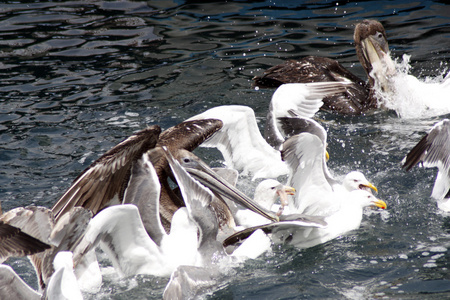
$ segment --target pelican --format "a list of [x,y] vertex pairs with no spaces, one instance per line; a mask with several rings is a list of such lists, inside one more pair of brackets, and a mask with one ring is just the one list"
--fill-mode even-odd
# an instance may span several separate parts
[[323,98],[324,104],[321,109],[336,112],[342,114],[361,114],[373,109],[378,108],[378,102],[375,96],[374,86],[377,81],[386,90],[389,88],[388,77],[394,74],[395,70],[393,62],[390,57],[389,49],[385,30],[381,23],[375,20],[364,20],[355,26],[354,37],[356,53],[367,75],[368,79],[367,83],[350,72],[335,60],[323,57],[309,56],[298,61],[290,60],[280,65],[275,66],[265,71],[263,75],[254,77],[254,85],[261,87],[276,87],[286,83],[305,83],[330,81],[345,82],[350,83],[346,91],[330,96]]
[[[160,128],[155,125],[136,133],[114,147],[98,159],[77,178],[72,185],[53,207],[52,210],[58,220],[66,211],[75,206],[82,206],[92,211],[94,215],[106,207],[111,205],[123,203],[125,193],[131,194],[137,185],[130,182],[132,168],[145,152],[154,149],[150,158],[158,176],[161,185],[160,196],[160,207],[161,221],[166,232],[170,232],[170,224],[173,215],[178,208],[184,205],[183,200],[170,188],[168,180],[172,175],[163,151],[161,147],[166,146],[177,157],[193,150],[201,143],[222,127],[222,121],[211,119],[184,121],[160,134]],[[146,218],[150,213],[146,213],[147,205],[138,205],[145,224],[152,221]],[[230,188],[223,186],[215,186],[219,190]],[[220,181],[215,179],[215,183],[221,185]],[[274,219],[274,216],[266,215],[266,217]]]
[[439,208],[445,211],[450,211],[450,198],[449,194],[450,184],[450,120],[446,119],[436,123],[430,130],[410,151],[405,158],[403,167],[408,171],[412,169],[416,164],[420,163],[425,167],[430,168],[437,167],[438,171],[431,196],[433,198],[437,200],[437,204]]
[[[90,221],[85,233],[74,251],[75,255],[74,260],[78,260],[78,257],[100,245],[111,259],[115,268],[121,276],[129,276],[139,274],[150,274],[158,276],[169,276],[179,265],[186,265],[203,267],[208,266],[212,263],[212,254],[220,249],[221,245],[216,239],[219,225],[216,213],[212,210],[210,205],[215,197],[212,192],[199,184],[182,168],[182,176],[178,175],[180,167],[178,160],[184,161],[185,156],[175,159],[166,146],[162,147],[177,182],[186,205],[175,212],[172,220],[170,234],[166,233],[159,218],[159,194],[150,190],[158,179],[154,168],[150,161],[153,150],[144,154],[133,166],[131,176],[133,184],[139,183],[129,190],[135,191],[131,194],[126,191],[125,200],[131,198],[130,204],[117,205],[105,208],[101,211]],[[134,204],[141,205],[149,205],[147,212],[153,211],[154,223],[145,225],[155,227],[147,229],[141,219],[138,208]],[[204,208],[200,211],[192,206],[199,205],[198,200],[191,200],[192,196],[196,199],[199,189],[201,197],[208,197],[208,209]],[[182,151],[193,155],[188,150]],[[265,242],[270,246],[270,240]]]

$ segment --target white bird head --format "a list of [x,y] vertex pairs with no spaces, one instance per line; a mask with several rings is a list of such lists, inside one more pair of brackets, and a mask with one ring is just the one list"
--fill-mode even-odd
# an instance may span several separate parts
[[286,206],[288,202],[287,195],[294,195],[295,189],[289,186],[286,186],[277,181],[273,179],[268,179],[263,181],[259,184],[255,190],[254,199],[256,201],[260,204],[266,209],[270,209],[275,202],[278,197],[280,198],[281,205]]
[[360,190],[365,190],[370,192],[370,189],[372,189],[376,192],[378,192],[376,187],[366,179],[364,175],[360,172],[356,171],[351,171],[353,172],[348,173],[345,177],[342,184],[346,189],[347,191]]

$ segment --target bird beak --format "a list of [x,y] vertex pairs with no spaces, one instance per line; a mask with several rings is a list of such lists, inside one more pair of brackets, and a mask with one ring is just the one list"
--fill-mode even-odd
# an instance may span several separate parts
[[274,213],[262,207],[236,188],[228,183],[226,180],[221,177],[215,172],[207,165],[203,162],[198,162],[198,166],[195,168],[185,167],[186,171],[192,176],[205,186],[212,190],[213,192],[218,194],[238,203],[246,208],[251,210],[274,222],[278,222],[279,220],[278,216]]
[[363,53],[365,59],[372,67],[372,71],[369,75],[378,79],[383,90],[386,91],[389,89],[389,83],[387,78],[395,74],[395,65],[390,57],[388,48],[385,49],[386,46],[381,45],[376,41],[374,37],[370,36],[369,37],[361,41],[362,46],[364,50]]
[[276,192],[280,199],[281,206],[280,207],[278,213],[277,211],[277,216],[279,216],[283,213],[284,209],[284,207],[288,205],[288,199],[287,195],[294,195],[295,193],[295,188],[288,186],[283,186],[283,188],[278,190]]
[[388,54],[388,50],[382,48],[375,39],[371,36],[369,36],[369,37],[362,40],[361,42],[365,51],[363,51],[365,57],[368,62],[373,65],[375,63],[379,61],[385,56]]
[[330,157],[328,151],[325,151],[326,162],[327,160],[327,163]]
[[377,199],[371,203],[373,204],[373,205],[377,207],[382,209],[386,209],[387,207],[386,203],[383,201],[379,199]]
[[363,187],[361,188],[361,187],[359,188],[364,190],[370,191],[370,189],[374,190],[377,194],[378,192],[377,188],[371,183],[369,182],[365,184],[360,185]]

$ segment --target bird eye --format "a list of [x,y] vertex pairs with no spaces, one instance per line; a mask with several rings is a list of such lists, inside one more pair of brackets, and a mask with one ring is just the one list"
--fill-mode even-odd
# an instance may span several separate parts
[[271,187],[272,190],[276,189],[274,188],[276,187]]
[[188,163],[190,162],[190,159],[189,158],[185,158],[184,157],[183,162]]

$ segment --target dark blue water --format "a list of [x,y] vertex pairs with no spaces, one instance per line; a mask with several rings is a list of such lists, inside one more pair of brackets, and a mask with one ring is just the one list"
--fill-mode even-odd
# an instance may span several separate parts
[[[244,1],[209,3],[202,1],[101,2],[97,1],[29,2],[0,3],[0,198],[4,210],[26,205],[52,206],[81,171],[108,149],[137,130],[153,124],[168,128],[208,108],[223,104],[239,104],[253,107],[262,126],[273,90],[252,90],[251,78],[271,66],[290,58],[299,58],[306,55],[319,55],[337,59],[358,76],[366,76],[355,55],[353,44],[353,25],[365,18],[375,18],[385,25],[393,58],[399,58],[405,53],[411,55],[411,73],[418,78],[441,76],[447,72],[450,53],[450,6],[443,1],[370,1],[360,2],[294,1]],[[415,299],[450,297],[450,218],[438,210],[430,196],[435,170],[416,169],[408,173],[401,170],[401,159],[439,117],[403,121],[392,112],[383,111],[369,116],[345,117],[319,113],[329,133],[330,167],[338,177],[354,169],[361,170],[379,189],[378,196],[389,204],[386,211],[366,211],[361,229],[322,245],[301,251],[288,247],[275,247],[271,253],[232,269],[220,284],[205,292],[207,298],[234,299],[386,298]],[[102,289],[98,294],[85,296],[94,299],[159,299],[168,279],[148,276],[121,279],[107,274]],[[10,263],[26,281],[36,288],[36,279],[31,266],[26,259],[9,259]],[[217,151],[201,150],[199,154],[208,162],[219,165],[221,158]],[[239,187],[251,191],[255,184],[243,177]]]

